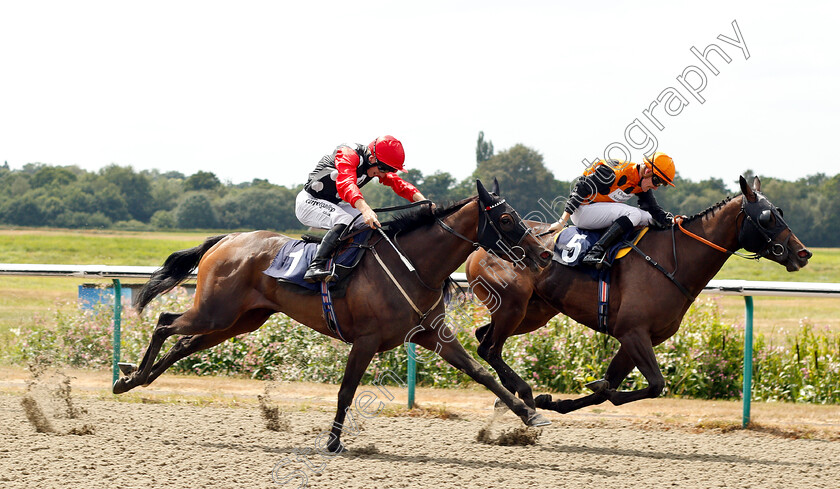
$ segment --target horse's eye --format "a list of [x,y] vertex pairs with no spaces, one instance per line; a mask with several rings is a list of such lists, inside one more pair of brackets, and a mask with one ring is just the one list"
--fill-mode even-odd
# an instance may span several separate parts
[[758,221],[761,226],[766,229],[769,229],[772,223],[772,210],[767,209],[762,211],[758,218]]
[[500,227],[505,231],[511,231],[514,227],[514,221],[510,215],[505,214],[500,217],[499,222]]

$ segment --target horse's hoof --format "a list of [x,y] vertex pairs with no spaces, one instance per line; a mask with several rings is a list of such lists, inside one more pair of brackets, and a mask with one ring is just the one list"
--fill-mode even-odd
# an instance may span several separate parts
[[329,444],[328,443],[327,448],[330,453],[339,454],[344,452],[347,451],[347,450],[340,440],[335,443]]
[[593,381],[586,384],[584,386],[591,390],[595,393],[599,393],[605,391],[609,388],[609,382],[604,379]]
[[549,394],[541,394],[536,397],[534,401],[537,408],[545,409],[549,409],[549,407],[552,401],[552,396]]
[[127,378],[123,377],[114,382],[112,389],[113,394],[120,394],[126,392],[131,389],[127,384]]
[[536,413],[527,420],[526,425],[532,427],[539,427],[551,425],[551,421],[546,418],[542,415],[538,413]]
[[499,398],[495,398],[493,405],[494,411],[499,412],[503,412],[509,410],[508,406]]
[[139,365],[135,364],[126,362],[118,362],[118,366],[120,370],[124,376],[128,376],[137,371]]

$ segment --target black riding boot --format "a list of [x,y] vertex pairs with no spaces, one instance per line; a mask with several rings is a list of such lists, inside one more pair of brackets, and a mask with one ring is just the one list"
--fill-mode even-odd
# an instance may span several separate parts
[[614,222],[586,254],[583,258],[582,265],[596,266],[599,270],[604,264],[602,260],[608,249],[614,244],[627,232],[633,228],[632,223],[628,217],[622,216]]
[[311,283],[324,281],[327,282],[332,281],[335,277],[330,270],[325,267],[327,262],[338,245],[340,236],[347,226],[344,224],[336,224],[324,236],[316,251],[315,256],[308,268],[304,276],[304,280]]

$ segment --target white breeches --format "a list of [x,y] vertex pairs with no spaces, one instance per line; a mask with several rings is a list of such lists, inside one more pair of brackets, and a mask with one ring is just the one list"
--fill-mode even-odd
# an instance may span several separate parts
[[614,202],[597,202],[583,205],[582,205],[572,214],[571,219],[572,223],[581,228],[586,229],[598,229],[607,228],[621,216],[628,216],[634,227],[642,225],[647,227],[651,222],[652,218],[650,213],[639,208],[627,204]]
[[[349,225],[355,216],[359,215],[360,211],[351,206],[349,203],[343,201],[338,204],[334,204],[328,201],[314,197],[305,190],[301,190],[296,199],[295,210],[296,216],[302,224],[315,228],[326,229],[330,229],[337,224],[342,224]],[[354,227],[364,223],[362,219],[357,219]]]

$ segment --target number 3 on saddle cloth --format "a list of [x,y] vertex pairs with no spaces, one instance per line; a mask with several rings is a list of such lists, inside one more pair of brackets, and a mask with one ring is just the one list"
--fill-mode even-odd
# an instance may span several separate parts
[[[582,258],[587,252],[600,238],[603,233],[599,230],[585,230],[574,226],[570,226],[563,229],[555,238],[554,255],[553,260],[563,265],[577,267],[599,281],[598,292],[598,318],[599,330],[603,333],[608,333],[607,322],[608,314],[610,275],[611,267],[604,267],[599,270],[594,267],[581,265]],[[616,244],[607,251],[604,261],[610,265],[627,254],[631,248],[627,246],[628,241],[636,245],[649,228],[645,227],[639,231],[631,230]]]
[[318,243],[299,240],[290,240],[280,249],[270,265],[263,273],[280,281],[296,285],[313,292],[320,291],[325,319],[329,328],[346,342],[342,334],[333,310],[331,290],[338,297],[343,296],[346,291],[347,278],[363,256],[363,247],[371,236],[371,230],[366,230],[352,236],[341,243],[336,254],[329,261],[327,266],[332,267],[338,276],[337,280],[325,283],[311,283],[304,281],[303,277],[317,250]]

